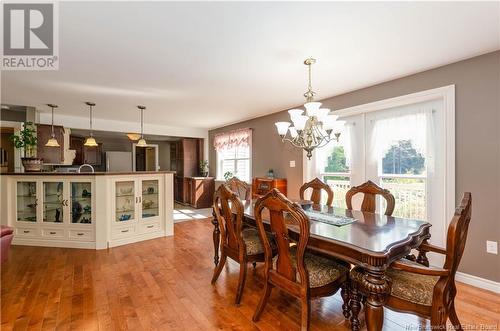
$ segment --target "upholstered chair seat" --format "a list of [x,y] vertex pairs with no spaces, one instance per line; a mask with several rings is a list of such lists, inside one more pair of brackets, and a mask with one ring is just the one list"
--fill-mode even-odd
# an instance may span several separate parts
[[[313,254],[307,251],[306,250],[304,257],[305,265],[309,275],[309,284],[310,288],[316,288],[324,286],[348,275],[349,271],[349,267],[345,263]],[[296,246],[293,246],[290,250],[293,268],[297,269],[296,254]],[[300,280],[300,276],[297,271],[297,279]]]
[[[246,254],[251,255],[264,254],[264,248],[261,240],[259,236],[259,232],[257,228],[253,227],[245,227],[242,231],[242,237],[246,247]],[[274,241],[270,233],[266,232],[266,234],[273,250],[276,248]]]
[[[386,272],[391,289],[391,295],[397,298],[421,305],[432,306],[433,290],[439,278],[438,276],[421,275],[397,269],[389,268]],[[351,272],[351,278],[359,282],[361,281],[364,275],[363,270],[356,266]],[[404,259],[400,262],[418,266],[420,265],[416,263],[408,260]]]

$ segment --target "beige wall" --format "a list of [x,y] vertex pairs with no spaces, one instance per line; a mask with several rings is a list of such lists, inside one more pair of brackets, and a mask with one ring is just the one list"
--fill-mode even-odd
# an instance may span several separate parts
[[[456,200],[459,201],[464,190],[472,192],[473,202],[473,214],[466,248],[460,268],[461,272],[500,282],[500,256],[486,253],[486,240],[500,241],[500,78],[500,51],[498,51],[459,62],[391,81],[323,100],[324,106],[335,110],[452,84],[456,85]],[[269,167],[275,168],[277,174],[288,178],[290,197],[297,197],[298,188],[302,182],[302,154],[288,145],[283,145],[276,133],[273,123],[288,118],[286,111],[283,111],[215,130],[209,131],[211,175],[215,175],[215,153],[212,146],[214,134],[237,128],[247,127],[254,128],[252,176],[264,175]],[[297,168],[289,168],[288,163],[292,159],[296,160]]]

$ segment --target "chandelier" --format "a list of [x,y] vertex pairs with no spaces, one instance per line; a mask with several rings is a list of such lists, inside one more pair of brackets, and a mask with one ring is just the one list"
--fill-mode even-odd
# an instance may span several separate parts
[[308,89],[304,94],[307,103],[304,104],[306,115],[304,115],[304,110],[300,109],[292,109],[288,111],[292,123],[288,122],[275,122],[278,133],[281,138],[283,143],[287,141],[296,147],[304,149],[307,153],[307,158],[311,159],[313,150],[327,145],[331,141],[339,141],[340,131],[345,122],[343,121],[337,121],[338,115],[330,115],[330,109],[325,108],[321,108],[322,103],[313,101],[315,93],[312,89],[311,80],[311,67],[317,60],[310,58],[304,61],[304,64],[308,66]]

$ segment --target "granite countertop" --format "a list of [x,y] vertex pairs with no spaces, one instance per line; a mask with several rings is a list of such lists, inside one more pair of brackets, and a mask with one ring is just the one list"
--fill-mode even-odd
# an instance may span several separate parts
[[168,174],[170,173],[175,174],[175,171],[140,171],[134,172],[129,172],[83,172],[79,173],[73,172],[33,172],[15,173],[11,172],[5,173],[1,173],[0,175],[23,176],[104,176],[127,175],[139,175],[162,174]]

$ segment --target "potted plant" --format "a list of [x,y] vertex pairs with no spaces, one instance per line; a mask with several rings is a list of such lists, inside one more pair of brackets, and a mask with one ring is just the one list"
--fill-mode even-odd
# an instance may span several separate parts
[[202,177],[208,177],[209,169],[209,165],[208,160],[201,160],[200,163],[199,168],[200,166],[200,172]]
[[230,179],[234,177],[234,174],[230,171],[228,171],[223,174],[225,175],[223,175],[226,182],[230,180]]
[[24,155],[21,159],[23,166],[26,172],[36,172],[41,170],[43,164],[43,160],[36,157],[36,153],[37,139],[36,131],[32,122],[25,122],[22,129],[17,136],[16,133],[10,137],[14,144],[15,148],[24,150]]

